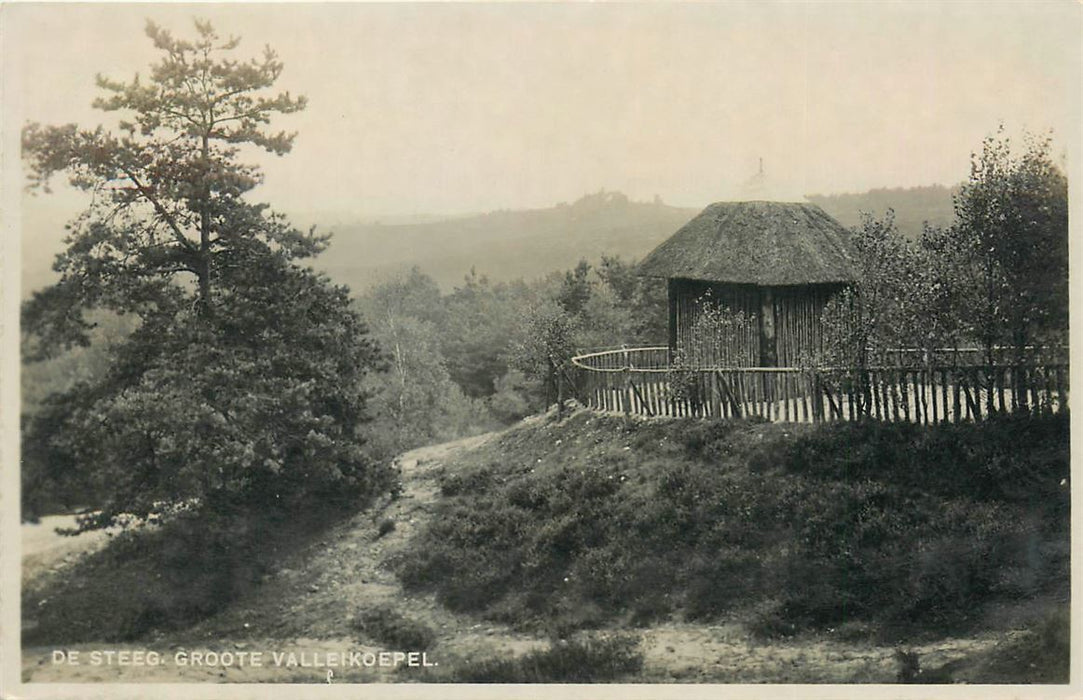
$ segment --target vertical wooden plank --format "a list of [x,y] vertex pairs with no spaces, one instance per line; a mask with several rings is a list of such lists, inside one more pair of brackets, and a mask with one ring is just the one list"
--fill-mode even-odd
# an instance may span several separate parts
[[897,414],[896,419],[902,421],[909,421],[907,399],[908,393],[905,387],[905,371],[901,369],[893,369],[893,393]]
[[814,389],[813,398],[814,422],[825,422],[825,409],[823,391],[823,380],[818,371],[814,376]]
[[948,382],[948,373],[946,369],[941,369],[940,374],[941,383],[942,411],[942,418],[944,422],[949,422],[949,394],[950,390]]
[[903,382],[906,392],[906,404],[908,415],[908,420],[920,424],[918,398],[915,388],[915,380],[916,370],[908,369],[903,371]]
[[997,411],[1001,414],[1006,413],[1005,396],[1005,368],[998,367],[994,369],[994,382],[997,394],[998,404]]
[[1038,413],[1040,405],[1040,397],[1039,393],[1040,381],[1040,367],[1029,368],[1030,376],[1028,384],[1030,390],[1032,413]]
[[880,381],[877,371],[869,369],[867,372],[870,397],[870,412],[875,419],[881,419],[880,408],[879,385]]
[[784,411],[783,413],[785,422],[791,422],[790,417],[790,388],[789,386],[790,374],[788,373],[782,377],[782,396]]
[[761,287],[760,292],[760,299],[761,303],[760,314],[760,353],[759,366],[777,366],[777,348],[773,291],[771,287]]
[[911,372],[914,400],[914,414],[915,420],[919,425],[927,423],[927,419],[924,415],[925,411],[924,379],[922,370],[914,370]]
[[961,384],[963,377],[961,372],[956,369],[951,372],[953,395],[953,414],[955,422],[959,422],[963,419],[961,408],[961,399],[960,395],[961,389]]
[[763,411],[764,408],[762,398],[762,385],[758,373],[752,372],[750,376],[751,385],[754,398],[755,411],[757,416],[762,418],[764,416]]
[[777,411],[778,407],[776,403],[777,395],[777,373],[764,373],[764,390],[768,421],[777,422]]
[[1051,404],[1050,373],[1048,367],[1042,367],[1040,371],[1040,383],[1039,387],[1040,395],[1040,413],[1047,414],[1051,412]]
[[889,413],[889,420],[892,422],[897,422],[899,417],[898,408],[896,379],[897,381],[897,372],[894,368],[885,370],[885,402],[886,408]]
[[1057,367],[1056,372],[1057,397],[1058,409],[1062,413],[1068,409],[1069,392],[1067,368]]
[[968,420],[977,420],[978,418],[974,413],[975,407],[979,402],[969,395],[974,392],[974,372],[965,367],[965,370],[961,370],[962,379],[960,386],[963,390],[963,405],[964,409],[963,416]]
[[1045,367],[1045,395],[1044,400],[1047,405],[1046,411],[1051,414],[1055,413],[1059,407],[1059,380],[1058,376],[1059,370],[1057,366],[1050,364]]
[[935,420],[934,416],[936,399],[934,390],[935,382],[933,378],[931,369],[923,368],[919,372],[919,378],[921,390],[921,401],[923,421],[925,425],[931,425],[935,424]]
[[937,392],[937,370],[934,368],[929,370],[929,376],[931,400],[931,425],[935,425],[939,423],[938,401]]
[[890,406],[892,422],[898,422],[900,418],[898,387],[898,370],[893,368],[887,371],[888,379],[886,383],[886,388],[888,392],[888,398]]
[[667,282],[668,324],[668,342],[671,353],[677,349],[678,337],[678,298],[679,286],[677,280],[670,278]]
[[973,405],[972,409],[974,413],[974,417],[975,421],[980,421],[983,417],[981,412],[982,408],[982,400],[981,388],[982,382],[980,370],[975,368],[970,371],[971,378],[968,383],[972,390],[973,394]]
[[899,371],[899,383],[901,398],[903,419],[907,422],[911,421],[910,398],[910,394],[908,384],[909,370],[904,369]]
[[811,373],[806,373],[803,377],[803,387],[802,408],[806,422],[815,422],[813,407],[813,382]]
[[769,421],[771,420],[771,407],[769,394],[770,384],[770,375],[767,373],[760,373],[760,381],[758,382],[760,393],[762,416]]
[[928,371],[929,377],[930,399],[930,407],[932,422],[933,425],[938,424],[941,419],[940,405],[942,392],[938,376],[940,371],[935,367],[931,367]]

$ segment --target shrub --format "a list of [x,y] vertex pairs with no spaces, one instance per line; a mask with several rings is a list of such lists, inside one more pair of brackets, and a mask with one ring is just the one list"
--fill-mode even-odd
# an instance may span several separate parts
[[580,641],[554,642],[547,650],[531,652],[515,659],[494,659],[471,663],[456,667],[452,675],[453,681],[476,683],[588,683],[612,681],[637,674],[642,669],[643,657],[637,649],[639,640],[633,637],[616,636],[591,638]]
[[353,621],[354,629],[365,637],[376,641],[393,649],[407,651],[426,651],[436,643],[436,634],[428,625],[408,618],[388,607],[378,607],[360,611]]
[[217,516],[201,511],[184,511],[160,526],[146,526],[119,532],[105,548],[84,558],[60,575],[23,592],[24,643],[33,644],[135,641],[152,634],[185,628],[220,611],[259,584],[279,557],[279,552],[301,546],[322,533],[340,514],[332,509],[317,509],[286,518],[283,514],[242,511],[233,516]]
[[381,538],[395,530],[396,526],[394,520],[385,517],[379,524],[377,532],[377,538]]
[[[1024,596],[1067,577],[1067,491],[1059,483],[1066,461],[1064,445],[1041,442],[1068,439],[1061,417],[1032,419],[1032,425],[1004,418],[1013,438],[999,436],[990,424],[931,427],[858,423],[799,427],[758,423],[684,420],[640,422],[581,413],[559,425],[523,426],[480,450],[442,483],[446,494],[433,521],[417,535],[398,572],[408,586],[433,590],[444,604],[515,625],[565,634],[618,620],[638,624],[677,615],[692,619],[713,619],[750,606],[758,610],[754,627],[763,635],[790,635],[803,629],[863,624],[869,635],[883,637],[965,629],[986,602],[1000,596]],[[1033,464],[1035,478],[1015,480],[1026,492],[1010,494],[992,484],[1026,470],[1019,464]],[[1034,498],[1050,490],[1057,487],[1055,503]]]

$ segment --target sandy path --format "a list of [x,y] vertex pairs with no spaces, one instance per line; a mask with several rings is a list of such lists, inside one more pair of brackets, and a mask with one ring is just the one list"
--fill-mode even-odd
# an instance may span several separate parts
[[38,523],[24,523],[20,529],[22,553],[22,578],[24,586],[48,573],[66,567],[85,554],[98,550],[108,542],[109,534],[105,531],[86,532],[76,536],[61,535],[56,532],[57,528],[76,528],[76,515],[54,515],[41,518]]

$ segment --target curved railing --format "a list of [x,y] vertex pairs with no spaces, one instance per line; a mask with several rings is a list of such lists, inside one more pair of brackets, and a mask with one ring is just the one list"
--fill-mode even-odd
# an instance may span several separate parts
[[667,372],[670,368],[670,349],[666,345],[640,348],[618,348],[589,353],[573,357],[571,361],[574,366],[583,369],[600,372],[622,372],[626,370],[633,370],[639,372]]
[[1070,379],[1066,362],[1004,366],[937,364],[904,367],[834,368],[751,367],[683,367],[672,362],[669,347],[619,348],[574,356],[566,380],[579,402],[595,410],[654,416],[696,416],[718,418],[757,417],[772,421],[807,422],[869,418],[890,421],[933,423],[978,420],[994,414],[1024,411],[1034,413],[1067,411]]

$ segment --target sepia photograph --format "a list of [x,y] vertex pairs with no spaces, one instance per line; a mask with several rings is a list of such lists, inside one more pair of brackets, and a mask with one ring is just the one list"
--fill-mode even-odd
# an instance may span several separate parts
[[2,697],[454,697],[866,697],[999,697],[1079,697],[1072,625],[1069,201],[1079,214],[1083,8],[1078,2],[823,2],[567,3],[6,3],[0,7],[2,234]]

